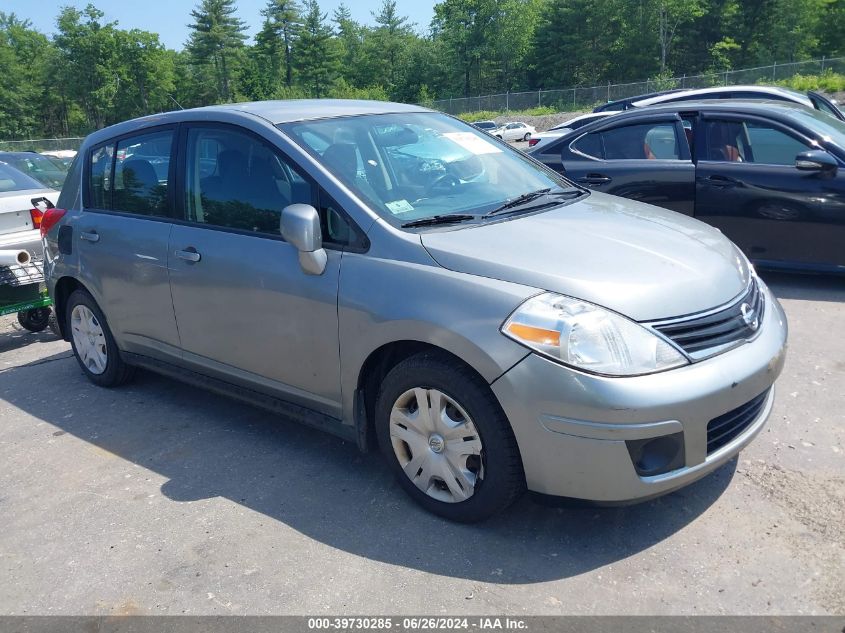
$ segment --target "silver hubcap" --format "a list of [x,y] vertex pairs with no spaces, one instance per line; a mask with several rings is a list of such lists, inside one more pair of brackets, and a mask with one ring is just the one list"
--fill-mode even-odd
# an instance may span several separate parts
[[93,374],[101,374],[106,370],[107,360],[106,342],[102,328],[97,318],[89,308],[81,304],[74,307],[71,313],[71,328],[74,345],[77,355],[84,366]]
[[481,439],[473,422],[461,406],[453,399],[436,389],[416,388],[403,393],[394,404],[390,417],[390,437],[394,452],[407,477],[421,490],[434,499],[451,503],[464,501],[473,495],[476,487],[483,478],[483,460]]

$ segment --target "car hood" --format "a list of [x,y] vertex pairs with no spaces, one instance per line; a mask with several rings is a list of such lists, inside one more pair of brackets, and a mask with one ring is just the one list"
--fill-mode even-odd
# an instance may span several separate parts
[[733,244],[716,229],[689,217],[649,205],[605,194],[592,193],[584,199],[548,211],[498,222],[452,230],[426,232],[421,235],[422,243],[437,263],[450,270],[526,285],[583,299],[619,312],[638,321],[656,320],[708,310],[730,301],[746,288],[751,273],[746,259]]

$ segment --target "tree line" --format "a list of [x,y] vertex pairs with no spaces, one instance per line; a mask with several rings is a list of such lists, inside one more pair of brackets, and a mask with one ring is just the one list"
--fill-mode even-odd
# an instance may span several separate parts
[[384,0],[368,25],[352,19],[349,8],[342,4],[329,16],[315,0],[266,0],[259,32],[249,41],[235,0],[202,0],[186,17],[190,33],[182,50],[167,49],[153,31],[121,28],[94,6],[60,9],[53,34],[40,33],[24,18],[0,12],[0,139],[80,135],[121,120],[160,111],[234,101],[312,97],[372,98],[424,103],[434,99],[668,77],[675,73],[718,72],[738,68],[845,54],[845,0],[442,0],[436,4],[430,25],[415,25],[397,9],[396,0]]

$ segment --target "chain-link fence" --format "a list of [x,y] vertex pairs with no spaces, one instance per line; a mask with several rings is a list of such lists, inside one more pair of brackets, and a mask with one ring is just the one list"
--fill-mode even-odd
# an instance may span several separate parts
[[820,75],[827,71],[845,74],[845,57],[844,57],[771,65],[745,69],[619,84],[609,84],[598,86],[497,94],[465,98],[455,98],[436,100],[425,105],[454,115],[482,111],[503,112],[547,106],[559,111],[573,111],[593,108],[599,104],[657,91],[679,88],[688,89],[727,85],[743,85],[775,82],[790,78],[797,74],[808,75]]
[[70,137],[68,138],[32,139],[26,140],[0,141],[0,151],[31,151],[42,152],[68,150],[78,151],[84,137]]

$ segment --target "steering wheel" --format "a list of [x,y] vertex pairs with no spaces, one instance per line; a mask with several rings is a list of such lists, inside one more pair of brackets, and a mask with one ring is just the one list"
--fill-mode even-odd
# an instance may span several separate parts
[[453,174],[447,172],[437,177],[428,187],[424,195],[424,198],[436,193],[449,193],[459,185],[460,185],[460,179]]

